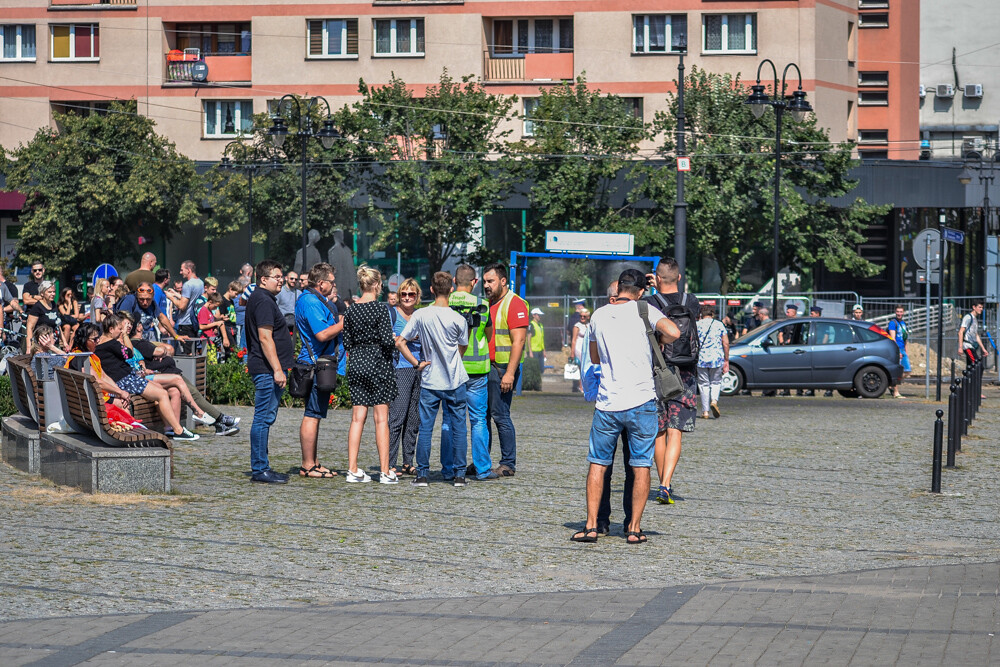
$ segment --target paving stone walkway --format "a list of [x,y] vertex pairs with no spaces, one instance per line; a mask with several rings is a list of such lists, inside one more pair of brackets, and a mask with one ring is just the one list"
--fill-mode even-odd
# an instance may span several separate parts
[[[177,446],[175,495],[116,497],[79,495],[0,465],[0,664],[75,664],[84,660],[129,664],[323,662],[595,664],[732,663],[845,663],[988,664],[995,626],[1000,554],[995,475],[1000,465],[1000,391],[989,387],[987,402],[960,454],[958,469],[944,471],[944,495],[929,495],[933,405],[916,399],[868,401],[837,398],[735,398],[722,401],[723,418],[700,422],[687,440],[675,485],[685,500],[672,506],[649,505],[644,519],[649,545],[626,547],[619,525],[596,545],[572,545],[567,538],[583,521],[583,486],[590,407],[571,394],[525,395],[513,404],[519,439],[517,477],[456,489],[435,480],[425,489],[294,479],[284,488],[249,484],[247,430],[233,438],[210,438]],[[297,467],[299,411],[281,410],[272,443],[272,462],[277,470]],[[321,461],[343,471],[348,414],[337,411],[321,428]],[[362,464],[375,462],[371,424],[362,448]],[[619,521],[621,471],[616,471],[615,521]]]

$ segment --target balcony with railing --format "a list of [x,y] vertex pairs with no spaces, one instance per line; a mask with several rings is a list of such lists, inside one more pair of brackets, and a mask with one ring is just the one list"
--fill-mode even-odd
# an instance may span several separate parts
[[198,49],[185,49],[184,51],[174,50],[166,54],[166,73],[164,86],[177,86],[220,83],[250,85],[252,77],[252,56],[248,54],[229,53],[223,54],[201,54]]
[[54,10],[102,9],[115,10],[133,10],[137,9],[137,0],[49,0],[49,9]]
[[573,45],[574,37],[574,22],[572,17],[528,17],[524,18],[488,17],[484,19],[484,32],[488,39],[484,53],[483,80],[489,83],[526,82],[556,82],[574,79]]
[[573,53],[540,53],[515,56],[508,55],[496,56],[487,51],[484,54],[484,81],[489,83],[524,82],[559,82],[565,80],[572,80],[574,76]]

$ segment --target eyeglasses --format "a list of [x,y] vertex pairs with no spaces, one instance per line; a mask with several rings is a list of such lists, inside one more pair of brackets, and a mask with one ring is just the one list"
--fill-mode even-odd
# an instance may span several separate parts
[[153,290],[149,289],[139,289],[136,294],[145,295],[151,295],[153,294]]
[[99,340],[100,338],[99,334],[98,336],[93,336],[88,338],[87,340],[93,342],[95,342]]
[[415,292],[403,292],[399,293],[399,298],[415,298],[417,297],[417,293]]
[[285,280],[284,279],[283,275],[278,274],[280,275],[275,275],[267,276],[267,278],[273,279],[279,281]]
[[44,273],[45,268],[41,268],[37,269],[32,269],[32,272],[35,273]]

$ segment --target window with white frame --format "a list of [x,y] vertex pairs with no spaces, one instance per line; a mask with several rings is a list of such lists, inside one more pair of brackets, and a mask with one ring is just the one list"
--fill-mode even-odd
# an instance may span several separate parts
[[0,26],[0,60],[9,61],[36,61],[36,31],[34,25],[25,25],[8,24]]
[[204,134],[205,138],[228,138],[252,132],[253,126],[253,106],[251,100],[207,100],[203,102],[205,119]]
[[571,53],[574,47],[574,27],[572,18],[527,18],[523,19],[494,19],[492,25],[493,30],[491,51],[494,56],[519,56],[531,53]]
[[358,58],[358,19],[327,19],[325,20],[311,20],[307,21],[308,33],[308,53],[310,58]]
[[81,60],[98,61],[100,56],[100,36],[98,24],[89,23],[85,24],[50,25],[51,38],[50,43],[50,57],[53,61],[62,60]]
[[661,53],[678,52],[686,49],[687,39],[687,16],[683,14],[669,15],[659,14],[633,15],[633,53]]
[[756,29],[756,14],[742,13],[740,14],[713,14],[703,15],[703,53],[755,53],[757,48]]
[[523,108],[523,124],[522,135],[526,137],[534,136],[535,126],[530,119],[540,103],[540,98],[522,98]]
[[424,19],[419,18],[411,19],[374,19],[374,52],[376,56],[424,56],[425,41],[424,36]]

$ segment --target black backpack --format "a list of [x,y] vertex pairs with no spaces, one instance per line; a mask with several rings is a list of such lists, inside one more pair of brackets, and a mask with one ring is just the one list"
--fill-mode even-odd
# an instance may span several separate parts
[[656,294],[655,298],[662,313],[676,325],[680,331],[680,337],[672,343],[666,344],[663,348],[664,359],[669,363],[675,366],[688,366],[697,363],[700,345],[697,333],[696,318],[687,302],[692,295],[680,291],[678,304],[669,301],[661,294]]

